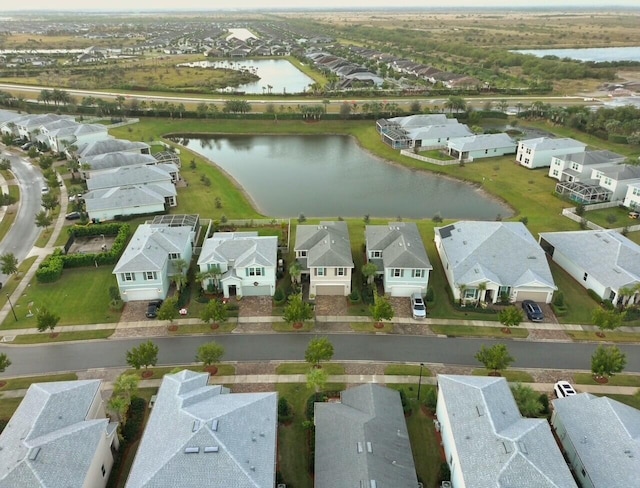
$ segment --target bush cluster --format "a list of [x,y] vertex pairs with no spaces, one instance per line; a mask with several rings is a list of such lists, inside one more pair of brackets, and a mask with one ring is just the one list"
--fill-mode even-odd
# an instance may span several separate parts
[[60,277],[64,267],[62,250],[56,249],[53,253],[45,258],[39,266],[36,272],[36,278],[39,283],[49,283],[57,281]]
[[109,479],[107,484],[107,488],[116,488],[123,468],[122,464],[125,458],[126,451],[130,444],[140,438],[142,432],[147,402],[143,398],[137,397],[133,397],[129,408],[126,425],[122,428],[122,439],[118,450],[114,457],[114,462]]

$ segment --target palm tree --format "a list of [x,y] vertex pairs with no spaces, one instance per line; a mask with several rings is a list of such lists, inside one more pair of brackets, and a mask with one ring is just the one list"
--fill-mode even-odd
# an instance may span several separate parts
[[289,273],[291,280],[292,284],[296,289],[300,281],[301,274],[302,268],[300,264],[296,261],[290,265],[289,269]]
[[477,300],[476,304],[476,308],[484,298],[487,287],[487,282],[480,282],[477,287],[479,291]]
[[220,266],[217,264],[213,264],[215,265],[210,265],[208,270],[197,273],[196,279],[203,285],[207,282],[207,287],[208,289],[209,280],[213,280],[213,285],[217,291],[219,288],[219,280],[222,273]]
[[467,288],[467,285],[463,283],[459,284],[458,283],[459,295],[459,304],[462,305],[463,303],[465,292]]

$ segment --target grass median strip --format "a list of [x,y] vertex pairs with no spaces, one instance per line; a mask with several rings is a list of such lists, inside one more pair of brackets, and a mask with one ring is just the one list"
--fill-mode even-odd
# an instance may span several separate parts
[[61,381],[71,381],[79,379],[75,373],[65,373],[63,374],[57,374],[37,376],[28,377],[12,378],[6,379],[1,381],[5,382],[4,386],[0,387],[0,391],[27,389],[32,383],[39,383]]
[[[640,387],[640,375],[621,374],[619,375],[611,376],[605,385],[610,386]],[[573,377],[576,385],[600,385],[601,383],[596,382],[591,374],[587,373],[575,373]]]
[[57,332],[54,338],[50,333],[17,335],[11,343],[14,344],[27,344],[48,343],[72,341],[89,340],[104,339],[108,338],[114,333],[115,329],[101,329],[97,330],[78,331],[64,332]]
[[[307,363],[285,363],[277,366],[276,370],[276,374],[286,375],[287,374],[307,374],[312,366]],[[322,365],[322,369],[326,371],[330,375],[345,375],[345,369],[342,364],[327,363]]]
[[357,322],[353,323],[350,323],[350,327],[353,331],[358,332],[363,332],[376,333],[378,332],[389,333],[393,332],[394,328],[394,324],[386,322],[381,323],[382,327],[378,328],[376,327],[374,322]]
[[310,331],[314,329],[314,323],[310,321],[305,321],[307,322],[302,323],[300,328],[295,328],[293,324],[291,324],[284,322],[276,322],[272,323],[272,329],[277,332],[306,332]]
[[[148,368],[147,370],[143,369],[135,370],[137,369],[128,369],[124,372],[127,374],[134,374],[145,380],[156,379],[162,379],[165,375],[170,373],[173,371],[179,371],[186,369],[197,372],[204,372],[205,370],[204,366],[200,365],[187,365],[181,366],[177,366]],[[215,376],[224,376],[235,375],[235,366],[228,364],[216,364],[217,370]],[[143,378],[143,373],[146,371],[152,372],[151,376]]]
[[[534,383],[535,381],[533,377],[528,373],[523,371],[511,370],[505,370],[500,372],[500,376],[504,377],[509,382]],[[473,369],[472,375],[477,376],[489,376],[490,371],[483,368]]]
[[169,330],[169,335],[207,334],[231,333],[238,325],[235,323],[227,323],[219,324],[218,328],[212,330],[211,324],[191,324],[179,325],[176,330]]
[[449,337],[481,337],[504,338],[526,338],[529,334],[528,329],[511,327],[508,334],[503,332],[503,328],[499,327],[472,326],[460,325],[431,325],[430,327],[433,332],[439,335],[445,335]]
[[594,341],[606,343],[611,342],[616,342],[629,343],[640,342],[640,329],[639,333],[615,331],[609,331],[605,332],[604,337],[599,337],[594,331],[566,331],[567,335],[577,341]]
[[392,364],[385,367],[384,372],[385,375],[413,376],[420,376],[420,371],[422,368],[422,376],[432,376],[432,373],[429,368],[425,367],[421,367],[417,365]]

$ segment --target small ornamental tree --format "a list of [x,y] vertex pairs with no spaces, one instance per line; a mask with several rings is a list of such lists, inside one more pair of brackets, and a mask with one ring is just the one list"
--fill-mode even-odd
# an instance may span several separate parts
[[134,347],[129,351],[127,351],[126,358],[127,363],[134,369],[138,370],[142,367],[144,367],[146,371],[149,366],[155,366],[157,362],[158,352],[159,348],[150,339],[149,341],[142,343],[138,347]]
[[302,295],[300,292],[299,294],[291,295],[288,300],[288,304],[285,307],[283,313],[283,319],[290,324],[300,324],[306,320],[313,318],[313,310],[310,304],[303,301]]
[[330,361],[334,353],[334,347],[327,337],[317,337],[310,340],[307,348],[305,352],[305,360],[311,365],[316,368],[319,368],[322,361]]
[[196,359],[198,362],[202,362],[205,367],[208,367],[216,363],[220,362],[224,354],[224,347],[216,342],[212,341],[207,343],[202,344],[198,349]]
[[518,383],[511,387],[512,394],[522,416],[532,418],[538,417],[543,412],[544,407],[540,400],[540,395],[529,386]]
[[324,388],[328,380],[328,374],[326,370],[322,369],[315,368],[311,368],[307,374],[307,385],[309,388],[313,388],[316,393]]
[[607,347],[600,345],[595,351],[591,359],[591,367],[593,375],[598,378],[608,378],[613,375],[623,371],[627,363],[626,356],[618,347],[614,346]]
[[373,319],[376,323],[380,323],[383,320],[389,320],[393,319],[394,315],[393,307],[389,301],[385,296],[379,296],[374,289],[374,303],[370,307],[370,312]]
[[4,372],[8,367],[12,364],[8,357],[6,353],[0,353],[0,373]]
[[622,323],[626,314],[626,311],[621,312],[614,309],[608,310],[600,307],[593,310],[592,315],[592,322],[601,330],[600,335],[604,336],[604,330],[614,330],[622,325]]
[[361,270],[363,276],[365,277],[367,285],[371,286],[373,284],[377,270],[377,266],[373,263],[369,262],[364,264]]
[[218,323],[227,321],[227,309],[225,304],[218,300],[214,299],[210,300],[202,311],[200,315],[201,320],[205,323]]
[[170,297],[163,302],[160,308],[157,313],[158,320],[167,320],[171,322],[176,319],[178,315],[178,311],[177,307],[178,299],[177,297]]
[[494,374],[498,375],[500,371],[507,369],[510,364],[515,360],[509,353],[505,344],[497,344],[490,347],[482,346],[480,350],[476,353],[475,357],[487,370],[491,370]]
[[500,311],[499,315],[499,319],[500,323],[506,327],[510,327],[519,325],[522,321],[524,317],[521,310],[514,306],[510,306]]
[[45,228],[49,227],[52,223],[52,217],[44,210],[40,210],[35,216],[35,223],[37,227],[41,228]]
[[40,332],[44,332],[48,330],[52,333],[60,319],[60,317],[52,312],[46,307],[42,307],[37,313],[36,317],[37,327]]
[[0,270],[3,274],[8,275],[12,275],[18,272],[18,260],[13,253],[6,253],[1,255],[0,256]]

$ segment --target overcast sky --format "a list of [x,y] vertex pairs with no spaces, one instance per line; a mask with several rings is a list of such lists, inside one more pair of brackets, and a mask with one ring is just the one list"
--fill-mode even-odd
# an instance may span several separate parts
[[533,7],[538,8],[549,7],[555,9],[565,7],[590,7],[611,8],[611,5],[624,6],[639,6],[638,0],[462,0],[449,0],[445,2],[432,0],[343,0],[188,0],[177,1],[173,0],[93,0],[89,2],[80,2],[76,0],[23,0],[14,2],[3,0],[0,9],[0,16],[3,12],[19,10],[70,10],[81,11],[77,6],[82,5],[82,10],[188,10],[247,9],[265,10],[271,8],[355,8],[364,9],[373,7],[378,8],[391,6],[396,7],[427,7],[432,6],[440,9],[444,7]]

